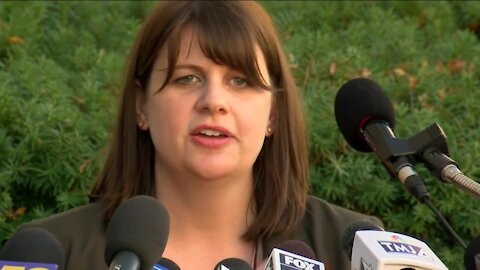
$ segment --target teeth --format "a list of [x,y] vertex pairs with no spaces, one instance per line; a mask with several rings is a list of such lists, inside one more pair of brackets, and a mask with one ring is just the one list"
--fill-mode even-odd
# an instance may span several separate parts
[[200,131],[200,134],[210,136],[221,136],[222,134],[221,132],[213,130],[207,129],[205,129]]

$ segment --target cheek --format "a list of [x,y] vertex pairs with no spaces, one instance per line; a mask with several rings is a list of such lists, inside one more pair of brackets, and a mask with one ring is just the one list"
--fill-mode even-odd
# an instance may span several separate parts
[[[243,120],[245,128],[248,132],[249,131],[252,135],[259,138],[257,139],[263,141],[263,137],[265,136],[268,123],[270,116],[271,104],[268,100],[264,102],[258,102],[248,110],[245,110]],[[244,108],[248,108],[248,106],[244,106]]]
[[181,125],[185,123],[183,112],[177,101],[174,101],[167,98],[161,98],[159,97],[148,104],[148,122],[149,122],[152,139],[156,145],[160,144],[164,144],[173,143],[179,136],[182,130],[182,126]]

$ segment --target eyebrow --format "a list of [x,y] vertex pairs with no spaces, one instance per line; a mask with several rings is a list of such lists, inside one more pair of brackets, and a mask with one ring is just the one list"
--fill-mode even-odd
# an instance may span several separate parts
[[[177,64],[173,69],[173,70],[182,69],[191,69],[199,71],[202,71],[203,69],[203,68],[197,65],[191,64]],[[164,67],[166,68],[154,68],[154,70],[160,71],[164,72],[168,70],[168,67]]]
[[191,69],[198,70],[200,71],[204,69],[200,66],[192,64],[178,64],[176,65],[175,65],[174,69]]

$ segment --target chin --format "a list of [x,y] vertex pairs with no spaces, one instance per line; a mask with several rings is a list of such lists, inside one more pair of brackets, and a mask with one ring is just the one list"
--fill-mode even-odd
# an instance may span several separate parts
[[184,166],[189,170],[192,175],[205,180],[216,180],[228,178],[242,178],[248,175],[250,177],[252,174],[254,159],[239,158],[238,156],[232,155],[219,155],[215,156],[193,156],[189,159],[185,161]]
[[197,175],[200,179],[211,180],[215,180],[230,177],[234,175],[238,175],[238,168],[236,168],[230,164],[215,164],[204,162],[200,165],[199,163],[199,166],[195,166],[192,171],[194,175]]
[[206,180],[216,180],[226,178],[230,176],[231,174],[228,170],[216,169],[210,168],[207,170],[203,170],[195,171],[195,173],[198,177],[198,178]]

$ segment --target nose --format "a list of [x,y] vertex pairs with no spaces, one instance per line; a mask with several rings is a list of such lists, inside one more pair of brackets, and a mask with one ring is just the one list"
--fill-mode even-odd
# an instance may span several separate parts
[[201,112],[205,113],[206,112],[212,114],[223,114],[227,113],[230,109],[228,101],[228,91],[227,87],[223,84],[222,80],[209,80],[199,89],[200,93],[196,105],[196,109]]

